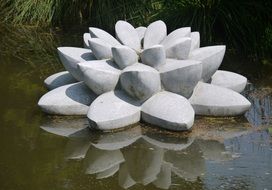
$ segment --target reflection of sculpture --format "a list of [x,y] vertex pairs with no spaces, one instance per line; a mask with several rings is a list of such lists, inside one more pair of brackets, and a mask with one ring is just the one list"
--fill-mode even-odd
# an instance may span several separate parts
[[[239,94],[245,87],[247,79],[240,75],[225,71],[217,71],[223,59],[225,52],[225,46],[213,46],[200,48],[200,36],[198,32],[191,32],[191,27],[180,28],[167,35],[167,29],[164,22],[158,21],[151,23],[147,28],[143,27],[135,28],[126,21],[118,21],[115,26],[116,39],[108,33],[100,29],[91,27],[89,33],[84,34],[84,48],[62,47],[58,48],[60,59],[68,72],[55,74],[44,80],[49,89],[56,88],[43,96],[38,103],[42,110],[50,114],[71,115],[87,115],[91,127],[106,131],[123,127],[137,123],[141,120],[171,130],[188,130],[193,126],[195,113],[201,115],[230,116],[242,114],[250,108],[250,102]],[[75,80],[84,82],[75,83]]]

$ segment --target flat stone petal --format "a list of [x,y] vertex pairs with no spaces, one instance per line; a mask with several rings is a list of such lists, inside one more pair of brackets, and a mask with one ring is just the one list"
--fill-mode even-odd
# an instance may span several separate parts
[[205,82],[209,80],[213,74],[214,74],[221,64],[224,56],[226,47],[222,45],[218,46],[213,46],[205,47],[193,50],[190,54],[189,57],[189,59],[201,61],[203,67],[202,78]]
[[179,59],[187,59],[189,55],[191,46],[191,38],[182,38],[178,39],[174,42],[165,48],[166,53],[166,57],[168,58]]
[[212,77],[212,79],[211,84],[227,88],[231,89],[239,93],[240,93],[245,89],[247,82],[247,78],[239,74],[227,71],[225,71],[219,70],[215,72],[215,73]]
[[141,58],[142,62],[143,63],[152,67],[156,68],[164,64],[165,64],[166,60],[166,56],[165,51],[163,46],[159,45],[154,45],[156,46],[153,46],[144,50],[141,54]]
[[89,120],[91,128],[95,128],[101,130],[107,131],[115,129],[121,128],[137,123],[140,119],[140,107],[131,104],[135,102],[128,97],[120,91],[112,91],[101,95],[92,103],[88,112],[87,116]]
[[89,42],[89,41],[91,38],[91,37],[90,33],[84,33],[83,38],[83,42],[84,48],[86,48],[90,49]]
[[111,50],[112,46],[109,44],[105,42],[98,38],[93,38],[89,40],[89,44],[90,48],[97,59],[108,59],[112,58],[112,54]]
[[152,183],[158,188],[165,189],[169,189],[169,188],[171,185],[171,170],[173,165],[172,164],[167,162],[163,162],[161,166],[161,168],[160,172],[157,176],[157,179]]
[[200,47],[200,36],[199,32],[192,32],[190,38],[191,36],[191,51],[195,49],[201,48]]
[[194,88],[201,79],[202,73],[202,66],[201,62],[197,61],[189,60],[181,60],[167,59],[166,64],[160,67],[159,70],[161,78],[162,86],[163,86],[165,90],[175,93],[179,94],[187,98],[190,97],[194,89]]
[[116,64],[122,69],[123,69],[128,66],[138,62],[138,56],[136,52],[132,49],[126,46],[115,46],[117,47],[112,47],[112,52],[113,58]]
[[250,108],[251,104],[247,99],[238,93],[229,89],[201,82],[199,82],[195,88],[193,94],[189,100],[192,105],[194,109],[196,114],[201,115],[224,116],[232,116],[239,115],[243,114]]
[[146,49],[159,44],[163,41],[167,34],[167,29],[165,23],[163,21],[159,20],[152,23],[148,26],[145,32],[144,41],[144,49]]
[[187,99],[181,96],[167,91],[163,91],[156,94],[146,101],[142,106],[142,118],[145,122],[167,129],[177,131],[182,131],[190,129],[192,127],[194,120],[194,111],[192,107]]
[[140,51],[141,47],[141,44],[140,39],[136,30],[131,24],[125,21],[118,21],[115,26],[116,35],[119,40],[125,45],[137,51]]
[[141,42],[144,38],[145,33],[146,29],[146,27],[140,26],[141,27],[137,27],[136,30],[138,34],[140,40]]
[[112,46],[117,46],[122,44],[111,35],[105,31],[98,28],[92,27],[90,27],[89,30],[92,38],[98,38],[111,45]]
[[145,100],[152,96],[156,92],[160,91],[161,87],[160,80],[159,72],[151,67],[148,66],[143,64],[137,63],[124,69],[120,77],[121,85],[124,90],[131,96],[139,100]]
[[44,80],[45,86],[46,84],[47,89],[51,90],[61,86],[78,82],[68,71],[61,71],[63,72],[56,73],[48,77]]
[[112,90],[115,89],[116,86],[118,82],[121,71],[115,67],[114,66],[113,62],[109,60],[96,60],[98,61],[83,62],[78,64],[83,76],[83,79],[86,85],[91,89],[97,94],[101,94]]
[[87,114],[87,113],[89,106],[93,101],[96,97],[96,95],[82,82],[72,84],[63,86],[50,91],[41,97],[38,103],[39,107],[45,112],[49,114],[66,115],[83,115]]
[[189,27],[182,27],[184,28],[180,28],[175,30],[166,36],[166,37],[162,42],[161,44],[167,48],[170,47],[168,46],[174,43],[179,39],[185,37],[190,37],[191,32],[191,28]]
[[83,81],[82,80],[81,72],[78,70],[77,65],[80,61],[81,62],[92,60],[97,60],[90,49],[81,48],[67,47],[58,47],[58,51],[59,57],[66,70],[76,79],[79,81]]
[[97,175],[96,179],[100,179],[107,178],[113,176],[117,171],[118,173],[119,168],[120,168],[119,164],[118,164],[114,166],[104,171],[103,171],[98,174]]

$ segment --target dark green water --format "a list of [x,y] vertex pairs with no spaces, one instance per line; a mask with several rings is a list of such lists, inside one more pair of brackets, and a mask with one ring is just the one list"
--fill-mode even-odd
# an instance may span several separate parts
[[[42,113],[36,105],[38,100],[46,91],[43,85],[43,80],[48,76],[63,69],[58,61],[55,48],[59,46],[81,46],[81,30],[68,29],[51,31],[47,29],[29,28],[20,26],[12,27],[0,26],[0,82],[1,86],[0,99],[0,190],[59,190],[70,189],[74,190],[97,189],[121,189],[125,187],[132,189],[247,189],[272,189],[272,83],[271,76],[265,75],[255,79],[253,75],[248,77],[254,82],[249,85],[245,93],[252,103],[252,107],[243,118],[197,118],[192,133],[186,134],[165,132],[142,124],[128,130],[109,134],[94,132],[84,129],[88,125],[85,118],[71,118],[49,117]],[[69,137],[64,137],[72,133]]]

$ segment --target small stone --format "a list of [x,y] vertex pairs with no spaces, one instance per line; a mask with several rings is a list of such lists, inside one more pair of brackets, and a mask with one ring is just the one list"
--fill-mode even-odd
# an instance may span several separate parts
[[94,38],[98,38],[111,45],[112,46],[117,46],[122,44],[111,35],[105,31],[98,28],[92,27],[89,28],[89,29],[91,37]]
[[159,72],[153,68],[143,64],[137,63],[124,69],[120,77],[120,80],[122,88],[131,96],[139,100],[145,100],[152,96],[156,92],[160,91],[161,87],[160,78]]
[[165,51],[163,46],[159,45],[155,45],[150,48],[146,49],[141,53],[141,57],[142,63],[150,66],[154,68],[157,68],[162,65],[165,64],[166,60],[166,56]]
[[190,38],[191,36],[191,51],[195,49],[201,48],[200,47],[200,36],[199,32],[192,32]]
[[114,90],[118,82],[121,71],[115,67],[114,63],[112,61],[108,60],[96,60],[98,61],[83,62],[78,64],[79,68],[81,71],[83,76],[83,80],[87,86],[97,94],[99,95],[106,92]]
[[193,107],[197,115],[201,115],[224,116],[230,116],[241,115],[243,114],[250,108],[251,104],[247,99],[238,93],[229,89],[201,82],[199,82],[195,88],[193,94],[189,100]]
[[90,48],[97,59],[108,59],[112,58],[112,54],[111,50],[112,46],[109,44],[105,42],[98,38],[93,38],[89,40],[89,44]]
[[89,41],[91,38],[91,37],[90,33],[84,33],[83,38],[83,42],[84,48],[86,48],[90,49],[89,42]]
[[48,77],[44,80],[45,86],[46,84],[47,89],[52,90],[61,86],[63,86],[69,84],[75,83],[78,81],[67,71],[61,71],[63,72],[56,73]]
[[194,120],[194,111],[192,107],[187,99],[181,96],[167,91],[163,91],[156,94],[146,101],[142,106],[142,118],[145,122],[167,129],[177,131],[181,131],[188,130],[192,127]]
[[154,22],[150,24],[147,28],[145,32],[144,41],[144,49],[146,49],[159,44],[163,41],[167,34],[167,29],[165,23],[163,21],[159,20],[159,21]]
[[239,74],[227,71],[225,71],[219,70],[215,72],[215,73],[212,77],[212,79],[211,84],[227,88],[231,89],[239,93],[240,93],[245,89],[247,82],[247,78]]
[[39,107],[41,107],[42,111],[43,111],[49,114],[64,115],[86,115],[89,108],[89,105],[93,102],[96,97],[96,96],[83,82],[79,82],[77,83],[71,84],[60,87],[50,91],[41,97],[38,103]]
[[191,29],[190,27],[182,27],[184,28],[180,28],[175,30],[166,36],[164,40],[163,40],[161,44],[166,48],[170,47],[168,46],[174,43],[179,39],[185,37],[190,37]]
[[138,34],[140,40],[141,42],[144,38],[145,33],[146,29],[146,27],[140,26],[142,27],[137,27],[136,30]]
[[128,66],[138,62],[138,56],[134,50],[126,46],[115,46],[117,47],[112,47],[112,52],[113,58],[117,65],[122,69],[123,69]]
[[176,41],[171,44],[169,44],[166,48],[166,56],[167,58],[180,59],[187,59],[189,55],[191,46],[191,39],[189,38],[184,38],[186,37],[178,39]]

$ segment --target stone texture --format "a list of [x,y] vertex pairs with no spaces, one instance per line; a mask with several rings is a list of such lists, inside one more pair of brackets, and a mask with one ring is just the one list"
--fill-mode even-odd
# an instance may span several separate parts
[[84,48],[86,48],[90,49],[89,42],[89,41],[91,38],[91,37],[90,33],[84,33],[83,38],[83,42]]
[[203,70],[202,74],[202,78],[204,82],[207,82],[220,66],[224,56],[226,47],[222,45],[218,45],[220,46],[210,46],[197,49],[194,50],[190,53],[189,58],[189,59],[193,60],[197,60],[202,62]]
[[140,119],[140,108],[134,105],[134,102],[121,91],[112,91],[101,95],[92,103],[88,112],[87,116],[89,120],[91,128],[95,128],[100,130],[107,131],[120,128],[137,123]]
[[190,37],[191,39],[191,51],[195,49],[201,48],[200,47],[200,36],[199,32],[192,32]]
[[117,46],[122,44],[111,35],[105,31],[98,28],[92,27],[89,28],[89,29],[91,37],[94,38],[98,38],[111,45],[112,46]]
[[63,86],[69,84],[75,83],[78,81],[67,71],[63,71],[54,74],[48,77],[44,80],[45,86],[48,88],[46,89],[52,90],[58,87]]
[[196,114],[201,115],[225,116],[232,116],[239,115],[243,114],[250,108],[251,104],[247,99],[238,93],[229,89],[201,82],[199,82],[195,88],[193,94],[189,100],[192,105],[194,109]]
[[111,50],[112,46],[106,42],[105,42],[102,40],[98,38],[93,38],[89,40],[89,44],[90,48],[97,59],[108,59],[112,58],[112,52]]
[[152,67],[157,68],[162,65],[165,64],[166,60],[166,56],[164,48],[162,45],[156,45],[144,50],[141,54],[141,59],[142,63],[148,65]]
[[167,34],[167,29],[165,23],[163,21],[159,20],[152,23],[148,26],[145,32],[144,41],[144,49],[146,49],[159,44],[163,41]]
[[89,106],[93,101],[96,97],[96,95],[90,90],[88,88],[83,82],[79,82],[72,84],[63,86],[55,89],[47,93],[41,97],[38,103],[39,107],[46,113],[50,114],[65,115],[84,115],[88,112]]
[[138,34],[140,40],[141,42],[144,38],[145,33],[146,29],[146,27],[140,26],[142,27],[137,27],[136,30]]
[[163,86],[165,90],[175,93],[179,94],[187,98],[189,98],[191,95],[196,85],[201,78],[202,74],[202,67],[201,62],[197,61],[189,60],[181,60],[167,59],[166,64],[160,67],[159,70],[161,78],[162,86]]
[[113,58],[116,64],[122,69],[123,69],[128,66],[138,62],[138,56],[136,52],[132,49],[126,46],[115,46],[117,47],[112,47],[112,52]]
[[167,58],[180,59],[187,59],[189,55],[191,46],[191,38],[183,37],[185,38],[180,38],[178,39],[174,42],[170,44],[166,47],[165,46],[166,56]]
[[219,70],[215,72],[215,73],[212,77],[212,79],[211,84],[212,84],[223,87],[231,89],[239,93],[240,93],[245,89],[247,82],[247,78],[239,74],[227,71],[226,71]]
[[175,30],[166,36],[164,40],[163,40],[161,44],[167,48],[170,47],[168,46],[174,43],[179,39],[185,37],[190,37],[191,29],[190,27],[182,27],[184,28],[180,28]]
[[81,48],[69,47],[58,47],[58,51],[59,57],[66,70],[76,79],[79,81],[83,81],[82,80],[81,72],[78,70],[77,65],[80,62],[92,60],[97,60],[90,49]]
[[160,80],[159,72],[153,68],[143,64],[137,63],[124,69],[120,77],[121,85],[124,90],[131,96],[139,100],[145,100],[152,96],[156,92],[160,91],[161,87]]
[[167,91],[163,91],[156,94],[146,101],[142,106],[142,118],[145,122],[167,129],[177,131],[189,130],[192,126],[194,121],[194,111],[187,99],[181,96]]
[[141,44],[140,39],[136,30],[131,24],[125,21],[121,21],[121,20],[116,23],[115,28],[117,38],[125,45],[139,52],[141,48]]
[[109,60],[96,60],[98,61],[83,62],[78,64],[79,68],[82,73],[85,84],[98,95],[109,91],[114,90],[118,82],[121,71],[119,69],[115,68],[113,62]]

